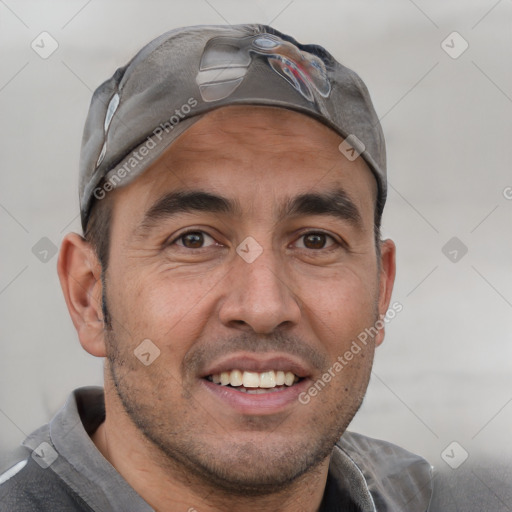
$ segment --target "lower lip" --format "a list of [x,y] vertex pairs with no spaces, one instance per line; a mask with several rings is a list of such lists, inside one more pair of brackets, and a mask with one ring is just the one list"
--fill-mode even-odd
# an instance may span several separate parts
[[300,393],[306,390],[309,385],[309,379],[304,379],[291,386],[278,391],[271,391],[266,393],[254,394],[238,391],[235,388],[216,384],[206,379],[201,379],[202,384],[207,391],[215,396],[224,404],[226,404],[241,414],[250,415],[269,415],[281,412],[294,403],[299,404],[298,397]]

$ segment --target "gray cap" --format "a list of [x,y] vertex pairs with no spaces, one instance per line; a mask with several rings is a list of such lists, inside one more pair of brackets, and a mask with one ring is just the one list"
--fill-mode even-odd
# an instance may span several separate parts
[[247,24],[231,26],[198,26],[179,28],[166,33],[149,43],[125,66],[117,70],[112,78],[102,84],[93,95],[84,131],[80,162],[79,190],[82,226],[85,230],[93,201],[102,199],[111,190],[129,183],[149,167],[180,134],[210,111],[228,105],[260,105],[287,108],[313,117],[339,133],[345,140],[340,146],[340,153],[350,159],[362,156],[376,177],[378,188],[377,210],[382,213],[386,197],[386,161],[384,135],[366,87],[357,74],[339,63],[320,45],[302,45],[293,38],[265,25]]

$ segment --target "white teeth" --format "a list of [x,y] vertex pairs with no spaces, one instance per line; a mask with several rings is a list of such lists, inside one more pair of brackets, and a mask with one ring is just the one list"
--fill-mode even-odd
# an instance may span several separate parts
[[233,370],[231,373],[230,380],[230,384],[235,387],[238,386],[242,386],[243,382],[243,376],[241,371],[237,370]]
[[295,375],[291,372],[286,372],[285,375],[285,385],[290,386],[294,383],[295,377]]
[[269,389],[284,385],[289,387],[300,379],[295,374],[291,372],[269,370],[261,373],[247,371],[234,370],[230,371],[225,371],[218,374],[211,375],[210,378],[213,383],[225,386],[230,385],[234,387],[253,388],[247,391],[254,392],[251,390],[257,388],[264,389]]
[[276,379],[276,385],[284,385],[285,383],[285,372],[281,371],[277,371],[275,381]]
[[243,383],[243,386],[247,388],[256,388],[260,386],[260,376],[257,372],[252,372],[244,371],[242,379]]
[[260,374],[260,382],[259,387],[264,388],[272,388],[276,386],[275,376],[275,372],[273,371],[267,371],[269,372],[264,372]]

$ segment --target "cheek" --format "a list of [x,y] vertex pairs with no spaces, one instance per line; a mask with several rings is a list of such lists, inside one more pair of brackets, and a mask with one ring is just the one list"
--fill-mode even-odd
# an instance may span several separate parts
[[177,278],[173,272],[160,271],[152,269],[138,274],[133,269],[123,274],[120,269],[116,283],[119,283],[109,296],[115,319],[127,329],[121,329],[121,334],[129,332],[134,345],[148,338],[162,350],[176,354],[186,352],[195,341],[212,315],[212,301],[213,291],[223,276],[214,273],[212,275]]
[[333,359],[345,352],[352,342],[367,328],[372,326],[376,319],[376,308],[378,288],[376,276],[372,281],[368,277],[370,273],[358,272],[345,268],[334,273],[323,279],[302,279],[295,281],[299,284],[299,293],[304,305],[303,311],[308,317],[308,323],[315,332],[315,336]]

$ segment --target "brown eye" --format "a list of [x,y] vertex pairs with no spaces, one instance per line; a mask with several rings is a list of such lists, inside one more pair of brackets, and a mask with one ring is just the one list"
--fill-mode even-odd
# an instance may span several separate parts
[[[302,244],[299,243],[299,247],[302,248],[311,249],[315,250],[324,249],[331,246],[333,242],[336,243],[332,237],[324,233],[318,232],[311,232],[313,233],[308,233],[302,236],[299,240],[302,241]],[[328,243],[330,239],[331,243]]]
[[[198,249],[204,247],[206,241],[215,241],[210,236],[203,232],[199,231],[194,231],[183,234],[175,241],[180,245],[186,248],[193,249]],[[211,243],[207,244],[211,246]]]
[[326,236],[322,234],[309,234],[304,237],[304,244],[307,248],[314,249],[320,249],[324,247],[326,242]]

